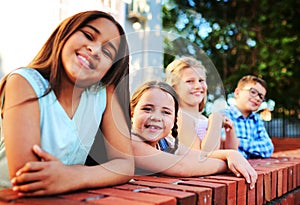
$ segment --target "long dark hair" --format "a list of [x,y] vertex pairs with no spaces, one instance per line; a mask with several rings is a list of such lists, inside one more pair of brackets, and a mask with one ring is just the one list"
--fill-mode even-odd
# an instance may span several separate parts
[[[86,11],[78,13],[62,21],[53,32],[35,57],[27,66],[28,67],[36,69],[43,77],[49,81],[49,87],[45,92],[43,96],[47,95],[51,90],[60,91],[62,75],[64,71],[61,56],[62,49],[69,38],[72,35],[91,21],[100,18],[106,18],[115,24],[119,31],[121,37],[121,41],[115,61],[112,66],[99,83],[103,86],[112,85],[115,87],[116,94],[122,108],[128,124],[130,127],[129,102],[130,97],[129,94],[129,53],[127,40],[123,28],[110,14],[96,10]],[[0,96],[4,96],[4,90],[8,74],[2,80],[0,86]],[[3,107],[2,101],[0,106]]]

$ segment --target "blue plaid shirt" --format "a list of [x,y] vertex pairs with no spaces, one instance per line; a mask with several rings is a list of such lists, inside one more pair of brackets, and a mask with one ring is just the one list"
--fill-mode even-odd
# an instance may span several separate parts
[[274,147],[272,142],[258,113],[251,113],[246,119],[241,113],[236,106],[231,106],[230,109],[227,109],[226,112],[227,117],[233,121],[236,134],[237,137],[240,141],[239,150],[243,155],[246,159],[255,158],[266,158],[271,156],[274,150]]

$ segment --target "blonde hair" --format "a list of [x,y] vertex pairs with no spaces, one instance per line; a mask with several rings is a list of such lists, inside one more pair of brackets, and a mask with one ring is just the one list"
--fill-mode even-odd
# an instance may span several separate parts
[[[179,83],[181,79],[181,74],[182,70],[190,68],[198,68],[204,71],[204,73],[206,78],[206,69],[201,62],[196,59],[192,57],[183,57],[176,59],[169,64],[166,68],[166,83],[167,83],[173,87]],[[199,105],[199,109],[200,113],[204,109],[206,101],[206,94],[204,99],[203,99]]]

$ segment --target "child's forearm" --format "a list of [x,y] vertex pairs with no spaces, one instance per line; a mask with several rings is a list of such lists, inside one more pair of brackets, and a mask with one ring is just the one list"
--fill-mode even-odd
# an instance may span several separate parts
[[239,139],[236,136],[234,128],[230,129],[229,131],[225,131],[226,133],[226,138],[224,142],[224,149],[232,149],[237,150],[240,143]]
[[81,179],[80,184],[80,189],[87,188],[102,187],[109,186],[115,184],[119,184],[124,183],[131,179],[134,173],[134,170],[132,169],[133,165],[131,165],[133,162],[129,160],[123,159],[116,159],[108,162],[104,164],[89,167],[85,166],[79,167],[78,171],[80,175],[79,175]]
[[212,113],[209,117],[209,122],[207,131],[205,136],[201,144],[201,150],[208,152],[219,149],[220,148],[221,134],[221,130],[223,121],[223,117],[221,114],[217,113]]

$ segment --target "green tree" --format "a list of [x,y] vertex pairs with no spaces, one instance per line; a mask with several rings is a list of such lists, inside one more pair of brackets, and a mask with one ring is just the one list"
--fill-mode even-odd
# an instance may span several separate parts
[[299,42],[300,26],[300,0],[287,0],[283,1],[273,0],[175,0],[164,0],[162,9],[163,17],[163,27],[164,31],[178,35],[176,39],[165,38],[165,53],[164,64],[166,65],[173,59],[173,54],[184,55],[189,54],[196,55],[200,52],[190,48],[202,49],[207,54],[214,64],[220,75],[227,93],[232,92],[239,78],[244,75],[249,74],[255,74],[265,79],[269,85],[267,97],[276,101],[276,107],[283,107],[287,109],[299,109],[300,103],[300,46]]

